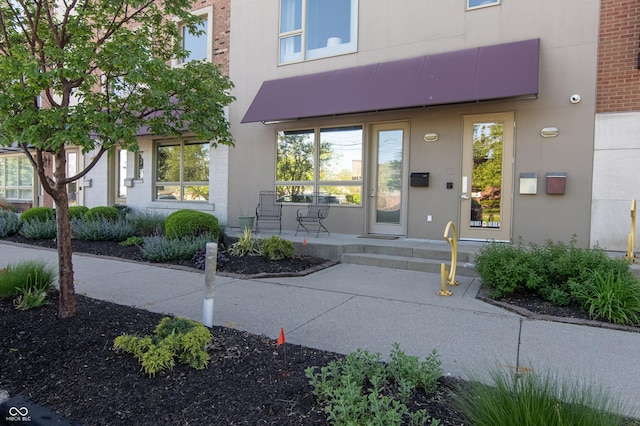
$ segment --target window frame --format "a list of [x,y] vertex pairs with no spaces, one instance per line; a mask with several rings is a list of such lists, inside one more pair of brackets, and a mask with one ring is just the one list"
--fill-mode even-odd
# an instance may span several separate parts
[[483,8],[496,6],[500,5],[502,0],[488,0],[492,2],[490,3],[485,4],[481,4],[474,6],[470,6],[470,4],[469,4],[471,0],[465,0],[465,6],[467,11],[481,9]]
[[[303,195],[299,200],[283,201],[287,205],[297,205],[309,203],[307,193],[329,193],[338,201],[343,194],[346,200],[348,195],[359,194],[359,202],[338,202],[336,206],[352,208],[363,206],[362,196],[364,188],[364,184],[362,176],[365,152],[364,134],[365,126],[361,124],[329,125],[321,126],[308,126],[292,129],[278,129],[275,133],[276,145],[274,162],[275,166],[274,185],[277,192],[279,187],[292,186],[304,187]],[[322,164],[321,153],[321,136],[324,130],[336,131],[340,129],[347,131],[360,130],[360,151],[358,160],[360,176],[352,176],[351,180],[344,180],[338,179],[334,176],[330,179],[322,180],[321,175]],[[308,180],[279,180],[278,169],[280,135],[285,132],[292,134],[308,132],[313,132],[313,162],[312,178]],[[349,187],[358,189],[355,193],[336,194],[331,192],[327,187]],[[351,156],[351,161],[355,160]]]
[[[200,59],[201,60],[205,60],[211,63],[213,56],[213,5],[195,10],[190,13],[198,17],[205,17],[206,21],[206,33],[205,35],[207,44],[206,47],[206,58]],[[185,26],[183,22],[177,20],[175,21],[178,28],[178,32],[182,46],[186,49],[184,45],[184,39],[182,35],[184,34]],[[187,63],[198,59],[193,59],[185,58],[184,60],[174,59],[173,64],[174,67],[179,67],[183,66]]]
[[[0,187],[2,190],[1,196],[9,201],[20,202],[32,202],[34,198],[35,190],[34,180],[35,176],[35,172],[28,158],[24,155],[2,155],[0,160],[4,160],[0,163],[0,167],[4,168],[2,175],[2,181],[0,181]],[[7,177],[8,177],[6,165],[7,159],[16,159],[17,185],[7,185]],[[30,181],[27,185],[23,184],[21,177],[21,167],[28,167],[30,170]],[[17,197],[11,197],[7,196],[7,189],[16,191]],[[29,190],[30,194],[29,198],[21,198],[21,192]],[[26,166],[21,164],[26,162]]]
[[[195,138],[180,138],[178,139],[168,139],[155,141],[153,150],[154,160],[154,175],[152,197],[153,201],[177,203],[175,202],[205,203],[209,203],[211,183],[210,184],[211,170],[211,143],[206,141],[201,141]],[[206,166],[207,179],[199,181],[186,181],[184,177],[185,173],[185,145],[208,145],[209,151]],[[175,146],[179,147],[179,179],[176,181],[160,181],[158,175],[160,158],[159,149],[164,146]],[[206,199],[199,200],[197,199],[185,199],[186,187],[207,187],[207,194]],[[175,198],[163,198],[159,197],[158,192],[160,186],[178,187],[179,197]]]
[[[357,52],[358,44],[358,20],[359,0],[350,0],[350,41],[329,46],[329,38],[327,41],[327,46],[310,49],[307,48],[308,23],[308,15],[307,2],[310,0],[300,0],[301,4],[300,17],[300,28],[296,28],[288,31],[283,31],[283,2],[287,0],[280,0],[278,24],[278,65],[284,65],[337,56]],[[300,51],[291,53],[286,56],[283,52],[284,48],[283,41],[289,39],[293,40],[294,37],[299,37]]]

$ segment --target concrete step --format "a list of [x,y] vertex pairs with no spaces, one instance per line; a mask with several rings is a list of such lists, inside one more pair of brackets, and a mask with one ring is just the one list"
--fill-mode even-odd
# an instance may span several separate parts
[[[445,246],[445,248],[415,247],[384,246],[368,245],[362,245],[360,252],[363,254],[374,254],[392,256],[404,257],[442,261],[451,261],[451,250],[450,246]],[[474,253],[460,250],[458,250],[458,263],[473,263]]]
[[[441,273],[441,264],[443,263],[450,269],[451,253],[447,259],[432,259],[410,256],[368,253],[343,253],[341,257],[341,262],[345,263],[408,270],[433,273]],[[471,277],[478,277],[474,263],[463,261],[458,261],[456,271],[456,275]],[[442,252],[438,252],[436,255],[442,257]],[[467,258],[467,252],[463,257]]]

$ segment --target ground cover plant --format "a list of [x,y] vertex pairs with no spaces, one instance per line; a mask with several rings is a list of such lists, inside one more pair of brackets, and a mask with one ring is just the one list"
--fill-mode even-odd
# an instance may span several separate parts
[[14,212],[10,210],[0,210],[0,239],[15,234],[19,231],[20,227],[20,219],[18,215]]
[[499,299],[521,294],[532,293],[558,306],[577,306],[586,311],[593,319],[605,319],[610,322],[631,325],[639,325],[640,309],[640,279],[630,271],[628,262],[621,258],[614,259],[609,257],[605,251],[599,248],[587,249],[577,248],[574,240],[570,244],[549,242],[542,246],[532,245],[526,246],[521,243],[488,243],[475,257],[476,268],[491,298]]
[[201,370],[207,367],[210,358],[206,347],[211,343],[212,337],[211,333],[203,324],[184,318],[178,318],[164,317],[156,327],[153,335],[139,336],[125,334],[114,338],[114,349],[123,351],[133,354],[141,364],[144,372],[152,376],[161,371],[173,369],[176,358],[181,362],[197,370]]
[[489,381],[472,380],[455,386],[452,398],[453,403],[460,411],[467,422],[477,426],[536,426],[540,425],[551,426],[607,426],[622,425],[625,421],[622,417],[613,413],[621,413],[621,408],[618,403],[592,384],[546,372],[535,372],[531,370],[524,373],[496,369],[491,371]]
[[434,425],[440,424],[439,419],[431,419],[427,409],[410,410],[407,404],[415,399],[415,393],[419,392],[426,397],[436,394],[438,387],[438,380],[442,375],[441,363],[436,350],[422,362],[415,356],[407,356],[396,343],[391,353],[389,362],[383,364],[380,353],[371,354],[367,351],[358,350],[347,355],[345,359],[334,361],[325,366],[306,368],[305,373],[314,389],[313,393],[319,401],[325,405],[327,420],[333,424],[363,424],[398,425],[406,424],[415,425],[429,424]]

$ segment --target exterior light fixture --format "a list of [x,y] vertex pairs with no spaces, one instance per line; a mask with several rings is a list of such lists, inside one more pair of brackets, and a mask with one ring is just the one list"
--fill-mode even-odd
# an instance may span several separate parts
[[428,142],[434,142],[438,140],[439,138],[439,137],[438,133],[432,132],[430,133],[425,133],[424,138],[425,141]]
[[543,138],[549,138],[556,137],[559,133],[559,129],[556,127],[546,127],[542,129],[540,133]]

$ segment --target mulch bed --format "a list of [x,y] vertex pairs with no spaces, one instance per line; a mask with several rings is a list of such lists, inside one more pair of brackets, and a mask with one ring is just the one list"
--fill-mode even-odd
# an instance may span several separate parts
[[[310,366],[320,367],[343,357],[339,354],[288,344],[277,346],[273,339],[223,327],[210,328],[215,339],[208,350],[211,360],[208,369],[197,371],[178,363],[173,370],[159,373],[151,378],[145,375],[132,355],[113,351],[113,340],[121,334],[150,335],[164,315],[93,299],[78,295],[78,310],[75,318],[57,320],[57,292],[49,296],[51,304],[34,310],[22,311],[15,309],[11,299],[0,300],[0,353],[4,354],[0,371],[0,389],[56,411],[69,422],[86,425],[136,424],[302,425],[328,424],[323,405],[316,401],[304,372]],[[272,274],[303,274],[334,264],[323,259],[299,256],[288,262],[274,262],[259,257],[231,258],[218,267],[218,272],[241,275]],[[462,425],[461,415],[447,403],[447,392],[459,379],[442,377],[437,395],[415,394],[408,406],[413,410],[426,409],[433,418],[439,418],[443,425]],[[124,247],[111,242],[73,240],[73,251],[144,261],[138,247]],[[6,240],[55,249],[55,240],[35,241],[13,236]],[[183,267],[196,268],[193,261],[174,263]]]
[[[56,294],[51,294],[51,305],[28,311],[15,310],[11,299],[0,300],[0,351],[3,355],[0,386],[12,396],[20,394],[32,401],[55,409],[68,421],[86,425],[136,424],[141,425],[207,425],[304,425],[327,424],[323,406],[316,401],[303,371],[310,366],[323,366],[342,356],[334,353],[288,344],[277,346],[275,340],[228,328],[212,327],[213,342],[208,351],[212,359],[207,369],[198,371],[178,363],[172,370],[148,377],[133,356],[112,350],[113,340],[123,333],[150,335],[163,315],[84,297],[78,295],[78,313],[74,318],[57,320]],[[441,418],[445,425],[462,424],[456,411],[446,404],[447,388],[457,380],[443,377],[438,395],[430,397],[417,393],[412,403],[413,409],[426,408],[432,416]]]

